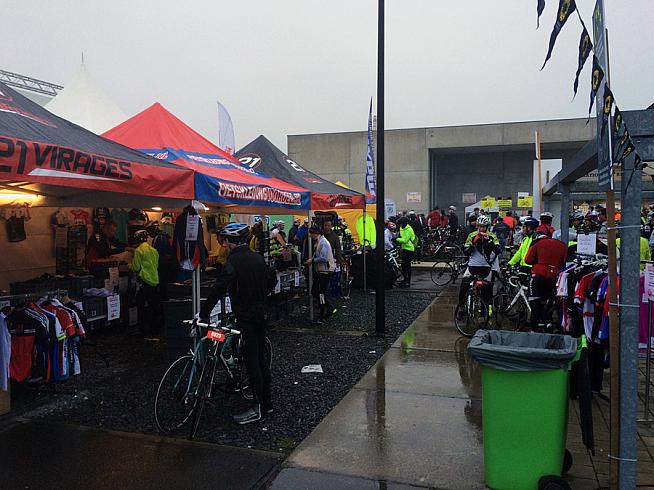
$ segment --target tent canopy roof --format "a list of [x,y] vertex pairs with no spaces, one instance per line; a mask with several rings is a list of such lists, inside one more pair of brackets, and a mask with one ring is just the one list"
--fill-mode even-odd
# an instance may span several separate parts
[[266,207],[294,210],[309,209],[309,194],[306,188],[283,179],[271,177],[265,174],[260,174],[246,166],[199,134],[167,110],[158,102],[107,132],[103,136],[179,166],[189,168],[195,171],[195,193],[196,199],[220,206],[231,205]]
[[106,92],[99,87],[83,64],[79,71],[60,93],[46,104],[46,109],[59,116],[83,127],[96,134],[100,134],[126,119],[126,115],[110,97]]
[[102,204],[101,198],[108,198],[108,194],[122,196],[123,204],[129,196],[138,196],[139,203],[144,203],[152,196],[152,202],[160,202],[163,198],[188,202],[194,195],[194,174],[189,170],[154,159],[136,151],[105,139],[77,125],[55,115],[0,82],[0,149],[4,155],[0,163],[0,185],[5,186],[21,184],[25,191],[43,193],[44,199],[39,199],[40,205],[77,206],[90,202]]
[[235,155],[242,163],[259,172],[308,189],[311,194],[311,210],[365,208],[365,196],[360,193],[326,180],[303,167],[291,159],[264,136],[261,135],[237,152]]

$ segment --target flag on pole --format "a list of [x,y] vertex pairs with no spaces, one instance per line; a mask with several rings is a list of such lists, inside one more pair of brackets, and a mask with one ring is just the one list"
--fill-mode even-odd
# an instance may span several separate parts
[[235,141],[233,124],[230,116],[226,108],[218,101],[217,102],[219,117],[219,141],[218,146],[230,155],[234,154],[235,150]]
[[545,7],[545,0],[537,0],[537,30],[539,27],[539,23],[540,17]]
[[578,89],[579,77],[587,59],[589,56],[593,48],[593,45],[589,34],[582,22],[583,29],[581,35],[579,44],[578,61],[578,66],[575,77],[573,88],[574,95],[573,96],[573,100],[576,95]]
[[575,0],[559,0],[559,5],[557,14],[557,18],[550,37],[549,46],[547,54],[541,70],[543,69],[550,58],[558,35],[570,16],[576,9],[576,5]]
[[602,69],[599,64],[597,57],[593,54],[593,65],[591,79],[591,87],[589,112],[588,121],[590,118],[590,114],[592,110],[597,92],[604,78],[604,73]]
[[611,114],[612,109],[613,105],[614,99],[612,92],[606,83],[604,87],[603,100],[602,120],[601,133],[599,134],[603,134]]
[[373,138],[373,127],[372,98],[371,96],[368,123],[368,136],[366,162],[366,175],[365,192],[366,204],[376,204],[376,191],[375,168],[374,161]]

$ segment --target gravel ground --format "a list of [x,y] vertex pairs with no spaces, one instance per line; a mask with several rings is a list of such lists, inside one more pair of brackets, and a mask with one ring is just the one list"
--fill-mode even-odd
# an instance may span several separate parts
[[[238,426],[232,422],[231,415],[246,408],[246,402],[238,395],[225,396],[221,393],[205,410],[197,438],[204,441],[285,452],[289,452],[306,437],[435,297],[435,293],[394,292],[386,296],[387,335],[383,337],[360,335],[333,335],[339,330],[374,331],[374,295],[354,291],[351,299],[339,306],[339,313],[322,326],[313,326],[306,319],[293,316],[268,333],[274,347],[273,377],[273,401],[276,412],[262,423]],[[91,340],[97,346],[85,345],[81,353],[83,373],[77,380],[67,382],[58,387],[59,394],[48,394],[51,402],[23,412],[23,416],[60,421],[107,429],[146,433],[157,433],[153,418],[153,403],[158,383],[167,366],[165,339],[130,339],[123,330],[98,334]],[[301,367],[308,364],[321,364],[324,374],[300,374]],[[284,330],[291,327],[312,328],[312,332],[293,332]],[[186,431],[178,435],[185,437]]]

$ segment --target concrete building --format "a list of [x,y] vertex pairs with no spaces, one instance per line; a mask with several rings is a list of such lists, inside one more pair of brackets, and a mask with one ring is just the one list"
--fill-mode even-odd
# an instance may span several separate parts
[[[393,200],[398,210],[414,209],[418,212],[425,212],[437,205],[443,208],[454,204],[462,217],[464,207],[488,195],[498,197],[511,197],[517,209],[517,192],[533,193],[535,146],[535,130],[540,132],[542,159],[564,159],[572,157],[583,145],[593,138],[595,131],[594,120],[587,124],[585,119],[558,120],[390,130],[386,130],[386,197]],[[292,159],[331,181],[340,180],[359,192],[364,190],[365,162],[367,133],[356,132],[297,135],[288,135],[288,155]]]

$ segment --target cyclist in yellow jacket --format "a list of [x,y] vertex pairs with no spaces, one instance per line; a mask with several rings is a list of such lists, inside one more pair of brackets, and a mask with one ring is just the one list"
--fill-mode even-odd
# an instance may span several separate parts
[[160,304],[160,300],[158,291],[159,279],[158,269],[159,261],[159,252],[148,243],[148,233],[144,230],[140,230],[135,233],[134,237],[139,244],[134,253],[134,258],[129,268],[136,273],[139,285],[139,289],[136,295],[137,308],[140,331],[135,332],[136,334],[141,333],[145,334],[152,333],[159,329],[159,323],[156,318],[159,316]]
[[521,268],[531,270],[531,266],[525,262],[525,258],[531,244],[536,229],[539,225],[539,221],[529,215],[523,222],[523,233],[524,237],[519,248],[508,263],[511,267],[519,264]]
[[401,246],[402,256],[402,272],[404,277],[402,282],[397,285],[398,287],[405,288],[410,287],[411,277],[411,263],[415,254],[415,247],[417,243],[417,237],[407,218],[402,216],[398,222],[400,227],[399,236],[394,240]]

